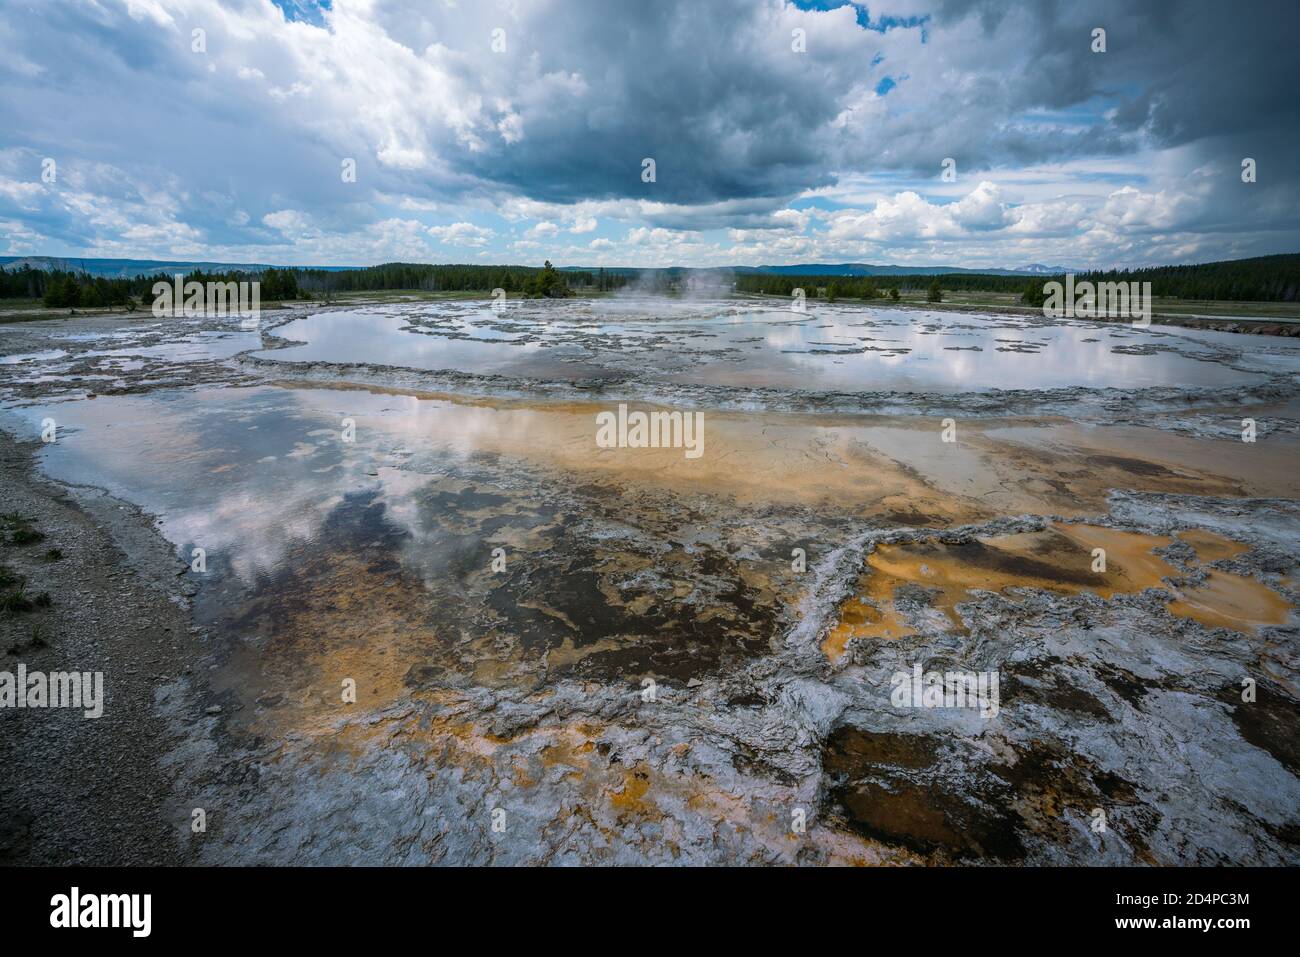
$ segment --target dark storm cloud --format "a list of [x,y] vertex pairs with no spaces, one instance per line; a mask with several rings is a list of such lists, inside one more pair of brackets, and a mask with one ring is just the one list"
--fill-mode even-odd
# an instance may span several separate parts
[[[0,21],[0,177],[0,220],[77,247],[132,225],[157,240],[234,247],[279,246],[311,230],[338,235],[378,225],[402,241],[470,219],[480,239],[529,201],[548,207],[535,217],[577,223],[555,205],[585,204],[581,216],[680,231],[816,229],[816,221],[779,215],[802,191],[861,181],[935,183],[943,159],[955,158],[967,194],[983,175],[1093,158],[1160,158],[1139,198],[1124,198],[1152,215],[1113,211],[1124,230],[1293,231],[1300,214],[1294,38],[1300,25],[1300,3],[1249,2],[1230,7],[1187,0],[1009,3],[1004,0],[897,0],[868,7],[766,0],[487,2],[252,0],[51,0]],[[43,156],[57,157],[67,178],[35,195],[29,188]],[[1230,189],[1246,156],[1259,162],[1258,189]],[[998,206],[980,228],[993,231],[1018,219]],[[342,158],[356,159],[358,183],[340,181]],[[1107,30],[1107,52],[1090,52],[1093,28]],[[414,214],[457,204],[462,210],[417,222]],[[1064,213],[1040,210],[1031,217],[1062,226]],[[656,182],[642,181],[642,160],[655,159]],[[190,50],[195,28],[206,31],[206,52]],[[805,53],[792,49],[795,30],[806,32]],[[896,209],[930,216],[913,203]]]
[[[959,157],[970,168],[1132,152],[1148,139],[1164,146],[1235,135],[1274,143],[1285,125],[1295,126],[1295,56],[1287,49],[1300,22],[1297,3],[1246,4],[1239,12],[1206,3],[1025,3],[1010,7],[1002,0],[948,0],[900,12],[921,25],[881,31],[862,28],[849,8],[822,12],[748,2],[664,2],[620,5],[574,2],[548,7],[506,26],[513,49],[495,62],[480,55],[462,56],[457,66],[486,99],[505,94],[522,119],[523,139],[513,142],[488,134],[482,149],[452,154],[458,169],[550,202],[623,196],[686,204],[787,194],[828,183],[839,170],[931,172],[943,156]],[[1081,110],[1074,124],[1060,118],[1029,126],[1021,121],[1027,112]],[[880,101],[863,103],[886,74],[906,77]],[[490,17],[475,21],[467,36],[453,31],[455,49],[472,49],[473,30],[486,30]],[[656,159],[658,183],[640,182],[641,158]],[[1107,53],[1091,52],[1091,29],[1107,29]],[[807,29],[807,53],[791,51],[791,29]],[[577,78],[572,85],[537,83],[544,78]]]

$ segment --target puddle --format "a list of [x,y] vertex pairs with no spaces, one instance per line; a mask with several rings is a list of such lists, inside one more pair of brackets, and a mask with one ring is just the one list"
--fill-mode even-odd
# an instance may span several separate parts
[[[440,303],[353,310],[297,319],[274,333],[305,344],[258,354],[277,360],[358,363],[524,377],[574,379],[613,374],[687,384],[853,391],[974,392],[1001,389],[1226,385],[1260,381],[1263,374],[1300,368],[1300,346],[1254,342],[1243,357],[1241,337],[1187,330],[1145,329],[1020,317],[977,316],[868,307],[816,305],[806,314],[733,303],[595,300],[547,303],[515,302],[501,312],[462,303]],[[1252,356],[1268,354],[1255,371]]]
[[974,432],[974,438],[991,462],[1015,473],[1014,481],[1025,492],[1039,497],[1045,511],[1074,515],[1105,510],[1104,493],[1111,488],[1144,488],[1182,494],[1275,497],[1300,497],[1300,475],[1296,468],[1300,447],[1293,433],[1272,434],[1257,443],[1244,443],[1236,436],[1242,414],[1236,410],[1222,419],[1233,438],[1221,439],[1169,432],[1157,428],[1122,425],[1097,426],[1067,422],[1030,426],[1000,426]]
[[1192,546],[1196,553],[1198,561],[1204,565],[1232,558],[1238,555],[1244,554],[1251,549],[1248,545],[1228,539],[1209,531],[1201,529],[1192,529],[1178,532],[1178,538]]
[[137,347],[127,346],[110,349],[90,350],[80,354],[80,358],[103,357],[129,357],[152,358],[176,363],[221,360],[228,359],[242,352],[257,348],[262,342],[260,333],[249,330],[234,332],[218,332],[206,331],[190,335],[172,342]]
[[1289,603],[1275,592],[1251,578],[1224,571],[1209,569],[1206,581],[1199,585],[1181,588],[1176,591],[1178,598],[1167,606],[1170,612],[1181,617],[1193,618],[1208,626],[1242,631],[1253,630],[1265,625],[1278,625],[1286,622],[1292,609]]
[[254,355],[279,361],[302,362],[365,363],[434,371],[461,371],[474,373],[574,380],[594,376],[601,370],[582,361],[587,353],[570,344],[520,340],[520,336],[485,336],[474,339],[454,337],[451,329],[427,330],[409,325],[410,316],[357,311],[329,313],[296,320],[274,330],[273,336],[305,343]]
[[[1167,590],[1172,600],[1167,607],[1171,614],[1194,619],[1205,625],[1243,631],[1286,623],[1292,607],[1276,592],[1251,578],[1210,568],[1205,584],[1177,589],[1164,580],[1181,578],[1187,573],[1154,553],[1170,545],[1174,539],[1089,525],[1055,523],[1040,532],[971,539],[958,545],[933,542],[879,545],[867,559],[867,570],[822,643],[823,653],[834,662],[843,657],[850,639],[893,640],[915,632],[921,627],[965,633],[966,626],[956,606],[978,590],[1004,593],[1015,587],[1039,588],[1069,595],[1087,591],[1105,599],[1153,588]],[[1205,531],[1192,530],[1179,536],[1193,546],[1202,564],[1248,551],[1248,547]],[[1095,571],[1096,549],[1105,550],[1105,571]]]
[[0,356],[0,364],[18,364],[30,362],[40,362],[62,358],[68,354],[63,350],[46,350],[33,353]]

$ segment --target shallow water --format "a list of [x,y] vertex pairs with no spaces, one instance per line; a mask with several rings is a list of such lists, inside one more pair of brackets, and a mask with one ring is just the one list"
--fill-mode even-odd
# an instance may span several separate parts
[[81,357],[137,357],[152,358],[170,362],[182,362],[227,359],[261,345],[260,333],[248,329],[228,332],[203,331],[173,341],[155,345],[125,346],[108,349],[91,350],[81,353]]
[[[56,480],[99,487],[157,517],[161,531],[187,561],[193,547],[205,548],[214,567],[248,587],[280,569],[294,549],[312,547],[349,497],[363,496],[390,521],[399,516],[401,549],[419,565],[428,565],[427,549],[438,550],[426,526],[436,513],[416,505],[422,495],[440,495],[440,483],[475,481],[498,496],[497,507],[575,495],[622,497],[611,512],[619,521],[640,522],[656,509],[640,493],[680,498],[684,512],[697,495],[709,496],[719,508],[713,518],[744,518],[727,503],[756,501],[797,509],[815,503],[833,513],[857,514],[868,508],[928,507],[943,515],[953,515],[940,495],[929,495],[915,476],[869,444],[879,430],[854,421],[827,417],[709,414],[705,456],[688,460],[680,449],[600,450],[595,444],[596,416],[606,405],[464,402],[360,389],[264,387],[204,387],[20,405],[0,410],[0,425],[19,435],[39,435],[46,418],[58,423],[58,441],[41,447],[42,468]],[[461,531],[453,537],[486,565],[491,535],[470,539]],[[693,534],[713,534],[699,515]],[[349,424],[355,429],[350,442],[343,439]]]
[[[100,487],[150,513],[184,565],[204,548],[205,572],[179,571],[211,659],[178,709],[188,733],[219,725],[206,780],[244,784],[201,799],[230,810],[221,835],[204,846],[210,862],[478,861],[507,847],[522,860],[657,860],[656,854],[725,862],[801,855],[785,824],[791,805],[813,809],[816,852],[830,859],[879,860],[915,837],[914,810],[964,794],[984,750],[968,750],[955,783],[870,790],[881,746],[932,756],[987,740],[985,725],[923,712],[901,733],[876,669],[900,654],[947,654],[974,634],[1008,679],[1012,765],[1040,769],[1011,802],[999,784],[978,797],[991,808],[1019,807],[1052,780],[1057,737],[1095,764],[1140,778],[1201,711],[1138,719],[1106,685],[1159,664],[1173,674],[1236,681],[1243,646],[1284,678],[1292,672],[1274,627],[1294,614],[1263,565],[1289,572],[1300,518],[1260,499],[1297,496],[1293,415],[1261,407],[1258,445],[1236,438],[1243,409],[1219,409],[1231,434],[1165,430],[1183,411],[1183,392],[1158,416],[1077,423],[1057,418],[962,418],[957,443],[943,443],[939,416],[705,410],[704,456],[688,460],[681,449],[603,449],[594,444],[600,392],[564,401],[404,392],[343,382],[296,384],[292,370],[224,361],[261,340],[253,331],[176,329],[66,338],[94,351],[0,369],[12,384],[50,381],[88,354],[127,384],[98,394],[29,390],[0,403],[0,427],[30,439],[54,418],[59,441],[40,447],[42,469],[57,480]],[[262,356],[556,378],[625,377],[631,396],[672,393],[639,383],[751,384],[786,388],[978,390],[1072,385],[1229,385],[1296,368],[1296,347],[1270,338],[819,305],[806,317],[748,304],[618,300],[512,304],[501,314],[470,302],[376,307],[294,320],[272,335],[307,341]],[[1213,702],[1186,781],[1227,777],[1235,801],[1256,764]],[[505,801],[522,841],[457,845],[468,811]],[[1081,737],[1077,708],[1126,730],[1123,739]],[[1090,846],[1055,831],[1045,840],[1071,859],[1092,861]],[[1079,643],[1035,664],[1023,655],[1066,634]],[[841,757],[871,801],[836,791]],[[1093,523],[1123,507],[1143,533]],[[1090,566],[1095,545],[1110,553],[1112,579],[1100,580]],[[1085,517],[1025,532],[1018,516]],[[843,807],[869,825],[865,844],[843,829]],[[1102,800],[1083,776],[1070,787],[1084,809]],[[1123,490],[1187,499],[1183,507],[1126,499]],[[943,827],[926,840],[962,853],[963,837]],[[1065,677],[1015,684],[1017,668]],[[557,827],[577,805],[595,824]],[[429,839],[422,810],[447,806]],[[660,704],[641,698],[647,676],[660,683]],[[1047,834],[1031,809],[1020,835]],[[338,689],[354,680],[358,699],[342,708]],[[1201,700],[1185,690],[1141,705]],[[867,729],[838,756],[836,735]],[[1096,652],[1095,672],[1064,673]],[[143,381],[166,363],[167,388]],[[1143,789],[1162,794],[1168,779],[1157,774]],[[823,741],[833,711],[847,721]],[[1015,858],[1021,837],[997,845]],[[1127,402],[1095,415],[1127,416]]]
[[22,354],[13,354],[0,357],[0,364],[19,364],[29,362],[41,362],[60,358],[68,354],[63,350],[46,350],[38,353]]
[[277,360],[380,364],[417,369],[576,380],[604,373],[679,383],[850,391],[956,392],[1074,387],[1226,386],[1261,381],[1266,374],[1300,370],[1300,347],[1287,340],[1158,327],[1139,329],[1124,325],[1001,316],[980,316],[860,306],[812,305],[806,314],[729,302],[705,303],[613,299],[577,302],[510,303],[498,313],[486,306],[461,303],[418,304],[337,312],[298,319],[274,331],[277,336],[303,344],[258,354]]
[[[626,464],[598,462],[591,409],[503,408],[364,391],[266,387],[197,388],[27,406],[0,412],[0,424],[20,434],[36,433],[47,416],[59,422],[59,440],[42,448],[42,468],[55,479],[100,487],[157,517],[159,528],[185,563],[203,548],[207,569],[195,576],[197,617],[221,632],[236,663],[228,678],[249,706],[263,687],[255,678],[282,665],[310,671],[317,656],[342,654],[353,634],[384,632],[362,651],[349,651],[351,666],[397,697],[407,672],[430,667],[461,670],[478,682],[524,684],[573,670],[627,677],[647,671],[687,676],[763,650],[780,629],[778,591],[794,587],[767,581],[768,567],[788,567],[782,559],[742,562],[727,554],[754,533],[736,512],[720,512],[708,526],[669,514],[691,500],[647,475],[648,488],[625,489]],[[490,569],[495,548],[507,550],[510,566],[499,574]],[[287,643],[300,639],[312,647],[287,653]],[[463,646],[449,659],[452,638]]]

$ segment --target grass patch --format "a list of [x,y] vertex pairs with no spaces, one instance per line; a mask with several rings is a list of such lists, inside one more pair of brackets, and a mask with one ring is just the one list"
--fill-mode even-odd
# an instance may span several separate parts
[[32,524],[33,520],[15,512],[0,514],[0,527],[8,534],[3,537],[5,544],[20,546],[30,545],[45,540],[45,534],[34,528]]
[[17,573],[7,566],[0,566],[0,588],[5,588],[25,582],[25,577]]
[[37,623],[32,625],[25,644],[18,640],[12,641],[6,649],[9,655],[14,656],[22,654],[25,650],[40,649],[49,647],[49,633],[46,627],[42,624]]
[[0,612],[11,617],[31,611],[35,608],[34,602],[27,596],[25,585],[20,584],[17,588],[0,596]]
[[13,617],[39,609],[45,609],[52,606],[52,597],[48,591],[41,592],[33,597],[28,595],[25,584],[19,584],[17,588],[0,595],[0,612],[9,617]]
[[33,544],[37,543],[45,539],[45,534],[29,527],[21,527],[13,531],[10,536],[10,543],[18,546]]

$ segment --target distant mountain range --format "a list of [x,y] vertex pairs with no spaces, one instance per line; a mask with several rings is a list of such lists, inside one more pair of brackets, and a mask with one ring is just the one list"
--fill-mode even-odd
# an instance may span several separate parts
[[[105,278],[127,278],[158,273],[203,271],[208,272],[242,271],[252,273],[274,268],[269,264],[64,257],[30,256],[24,257],[0,256],[0,269],[19,269],[26,265],[34,269],[79,271]],[[989,275],[1058,275],[1070,270],[1065,267],[1054,267],[1032,264],[1013,270],[987,268],[983,269],[946,266],[905,266],[858,263],[715,267],[699,271],[731,271],[737,273],[763,273],[783,275],[845,276],[978,274]],[[687,267],[669,267],[661,269],[644,269],[633,267],[604,267],[607,273],[634,275],[649,272],[680,273],[690,271]],[[303,267],[331,271],[343,271],[361,268],[353,266],[313,266]],[[560,267],[570,271],[595,271],[602,267],[582,266]]]
[[667,267],[649,268],[576,265],[557,267],[567,271],[594,272],[602,268],[607,274],[634,275],[643,273],[730,272],[738,274],[765,274],[807,276],[883,276],[968,274],[975,275],[1022,276],[1059,275],[1072,270],[1068,267],[1057,267],[1033,264],[1016,269],[982,268],[971,268],[948,266],[913,266],[879,265],[863,263],[813,263],[789,265],[732,266],[692,268],[688,267]]
[[[93,276],[108,278],[125,278],[177,271],[187,273],[197,270],[208,272],[225,272],[229,271],[260,272],[273,267],[267,264],[235,263],[223,263],[204,261],[177,261],[35,256],[20,257],[0,256],[0,268],[11,270],[29,266],[34,269],[47,270],[61,269],[84,272]],[[359,268],[348,266],[315,266],[311,268],[329,271],[338,271]]]
[[834,264],[815,263],[782,266],[732,267],[736,273],[760,273],[786,275],[846,276],[979,274],[984,275],[1054,275],[1070,271],[1065,267],[1051,267],[1038,264],[1032,264],[1017,269],[971,268],[948,266],[916,266],[878,265],[862,263],[848,263]]

